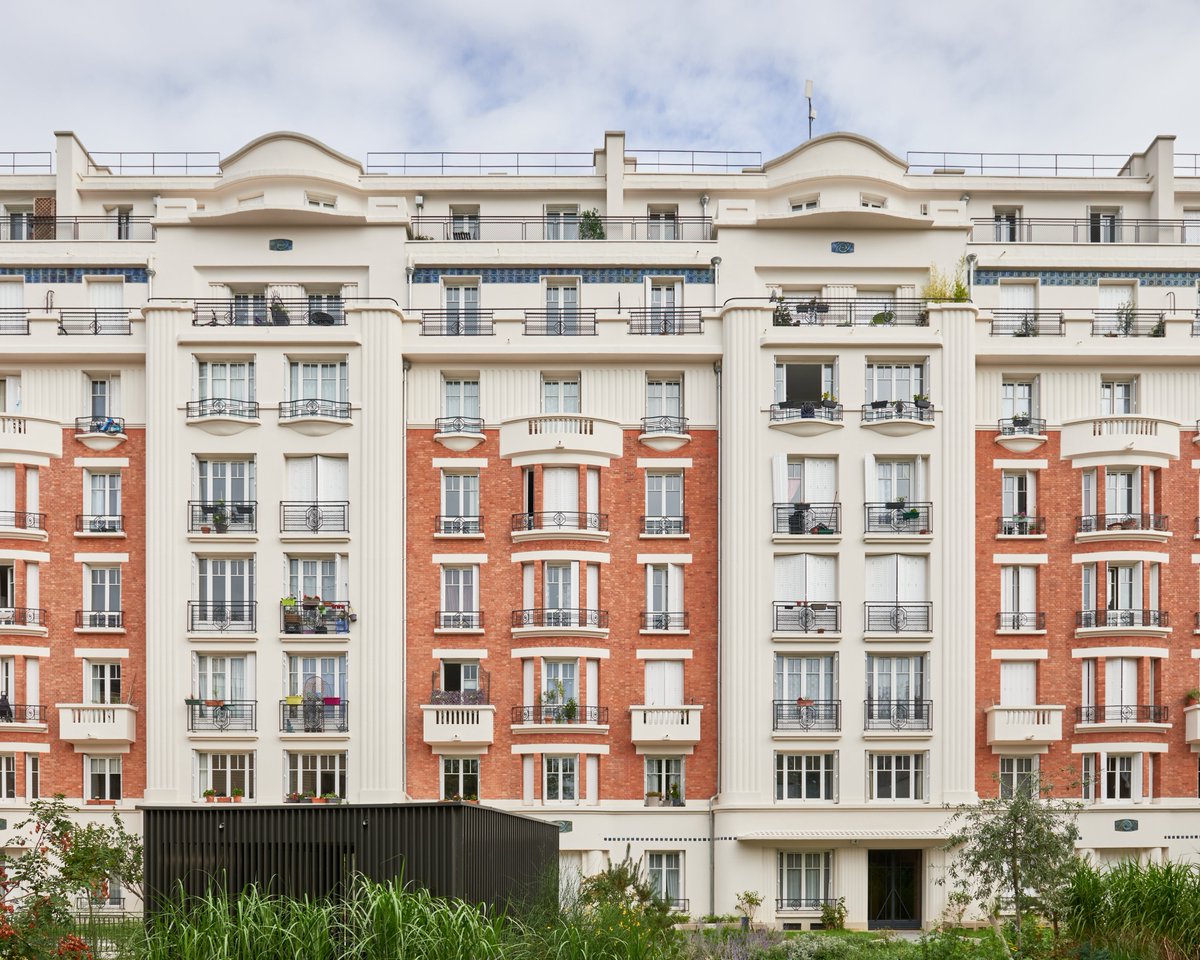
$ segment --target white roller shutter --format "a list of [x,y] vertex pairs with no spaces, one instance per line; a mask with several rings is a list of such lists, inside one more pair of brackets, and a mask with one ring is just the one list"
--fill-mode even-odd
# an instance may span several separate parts
[[548,467],[543,470],[543,512],[568,512],[573,513],[578,511],[578,470],[572,468]]
[[18,281],[0,280],[0,310],[9,309],[20,309],[24,307],[24,282]]
[[837,499],[836,460],[831,458],[806,459],[804,466],[805,500],[811,503],[832,503]]
[[805,599],[805,565],[806,557],[802,555],[776,557],[774,561],[775,595],[775,601],[793,601]]
[[523,598],[523,607],[526,609],[532,609],[535,604],[535,565],[532,563],[523,563],[522,568]]
[[316,494],[316,457],[294,457],[287,459],[287,474],[288,500],[303,502],[311,502],[317,499]]
[[809,555],[807,559],[805,574],[806,586],[805,599],[812,601],[833,601],[836,597],[836,558],[828,556],[817,556]]
[[684,665],[682,661],[660,661],[665,667],[664,689],[665,693],[664,703],[669,706],[675,706],[684,704]]
[[1000,704],[1007,706],[1031,706],[1037,704],[1036,683],[1036,674],[1037,666],[1035,661],[1002,661],[1000,665]]
[[348,459],[340,457],[329,457],[321,456],[316,459],[316,481],[317,499],[324,501],[336,501],[340,502],[349,500],[348,468]]
[[89,304],[92,308],[121,308],[124,304],[124,281],[87,281]]
[[897,558],[898,562],[897,575],[897,600],[901,602],[927,601],[926,566],[926,560],[922,557],[913,557],[901,555]]
[[1000,285],[1001,299],[1001,306],[1005,309],[1012,309],[1033,310],[1035,305],[1036,285],[1029,283],[1018,283],[1012,284],[1006,283]]
[[788,470],[786,454],[780,453],[772,455],[772,477],[773,503],[788,503]]
[[896,555],[866,557],[864,583],[867,602],[895,602],[897,595]]

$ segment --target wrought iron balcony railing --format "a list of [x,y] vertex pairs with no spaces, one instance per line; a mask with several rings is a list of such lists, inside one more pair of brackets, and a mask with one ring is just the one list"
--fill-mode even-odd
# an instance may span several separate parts
[[865,730],[932,730],[932,701],[919,699],[903,700],[890,700],[868,699],[864,701],[865,711]]
[[15,530],[26,530],[45,531],[46,514],[21,511],[14,511],[0,510],[0,528],[7,528]]
[[832,422],[842,422],[844,409],[843,405],[834,401],[808,400],[794,400],[773,403],[770,408],[769,417],[772,422],[788,422],[808,419]]
[[1077,532],[1086,533],[1123,530],[1136,531],[1151,531],[1164,532],[1169,529],[1169,517],[1163,514],[1141,513],[1107,513],[1103,514],[1086,515],[1077,517]]
[[703,325],[700,308],[670,308],[640,307],[627,310],[630,316],[628,332],[632,335],[670,335],[699,334],[703,332]]
[[688,533],[688,518],[684,516],[641,516],[643,534],[664,536],[669,535],[682,535]]
[[249,400],[229,398],[207,398],[194,401],[189,401],[186,406],[186,416],[190,419],[202,417],[227,417],[247,419],[255,419],[259,417],[259,402]]
[[491,336],[495,334],[492,310],[423,310],[421,322],[421,336]]
[[641,616],[641,630],[688,630],[688,614],[682,611],[676,612],[642,611]]
[[280,603],[281,632],[285,634],[311,635],[316,634],[348,634],[354,616],[348,603],[343,601],[320,601],[316,603],[307,603],[299,600],[292,604]]
[[95,630],[124,629],[123,611],[119,610],[112,611],[76,610],[75,615],[75,625],[77,629],[90,629]]
[[285,401],[281,401],[278,410],[280,420],[314,417],[322,417],[347,420],[351,418],[351,406],[349,402],[332,400],[320,398],[302,398]]
[[1065,331],[1062,311],[1011,309],[997,309],[992,312],[990,335],[995,336],[1025,337],[1040,336],[1063,336]]
[[841,603],[837,601],[774,601],[773,606],[773,630],[779,632],[817,633],[838,632],[841,628]]
[[257,702],[252,700],[226,700],[218,698],[205,700],[188,700],[186,704],[188,712],[188,730],[192,732],[199,731],[257,731],[256,716]]
[[464,433],[475,434],[483,433],[484,427],[483,418],[454,416],[456,417],[440,417],[435,419],[435,434],[460,434]]
[[773,700],[773,729],[779,731],[793,730],[802,732],[817,731],[839,731],[841,727],[841,700],[812,700],[804,698],[789,700]]
[[863,422],[878,422],[899,419],[906,419],[921,422],[933,422],[935,411],[928,401],[917,402],[897,400],[877,401],[862,405],[861,411]]
[[8,704],[7,708],[0,705],[0,724],[9,723],[46,723],[46,705],[36,704]]
[[1128,628],[1149,627],[1163,628],[1169,626],[1169,614],[1167,610],[1153,609],[1093,609],[1076,611],[1076,627],[1082,628],[1124,627]]
[[828,535],[841,533],[841,504],[837,502],[823,503],[793,502],[791,503],[774,503],[773,508],[773,532],[777,534],[802,535]]
[[776,898],[776,912],[805,911],[819,911],[824,905],[833,905],[837,903],[837,898],[795,897]]
[[23,241],[36,240],[59,241],[152,241],[157,237],[152,217],[131,215],[59,217],[36,214],[10,215],[0,220],[0,241]]
[[280,501],[280,532],[349,533],[349,501]]
[[1018,515],[997,518],[998,528],[998,534],[1005,536],[1029,536],[1046,534],[1046,527],[1045,518],[1041,516]]
[[912,502],[899,500],[884,502],[870,502],[865,504],[865,529],[867,533],[930,534],[932,502]]
[[642,417],[641,426],[641,433],[645,435],[665,434],[688,435],[688,418],[677,416],[667,416]]
[[[711,239],[711,218],[695,216],[651,217],[588,217],[578,213],[560,216],[532,215],[525,216],[457,215],[422,215],[413,224],[414,239],[469,242],[476,241],[505,242],[548,240],[568,241],[618,239],[642,241],[698,241]],[[466,164],[465,169],[486,173],[494,164],[486,162]],[[538,169],[544,165],[535,160],[528,173],[565,172],[559,167],[555,172]],[[452,173],[443,165],[433,164],[433,173]],[[593,166],[588,163],[570,166],[590,172]],[[427,173],[429,164],[422,162],[417,165],[420,172]],[[427,156],[461,156],[452,154],[432,154]],[[482,154],[489,159],[502,155]]]
[[467,516],[454,516],[438,515],[435,520],[435,532],[446,535],[479,535],[483,533],[483,515]]
[[344,733],[349,731],[349,700],[336,697],[290,697],[279,701],[279,731],[285,733]]
[[1148,310],[1127,310],[1118,308],[1093,311],[1091,336],[1118,337],[1161,337],[1165,335],[1165,315],[1162,311]]
[[439,610],[436,614],[435,627],[444,630],[477,630],[483,628],[483,611],[459,611]]
[[323,296],[317,299],[299,298],[260,298],[251,300],[233,299],[198,299],[193,302],[193,326],[338,326],[346,324],[345,303],[341,297]]
[[193,632],[229,632],[254,631],[256,624],[257,601],[188,601],[188,631]]
[[536,336],[588,336],[597,334],[596,313],[594,309],[529,309],[525,310],[524,334]]
[[1168,718],[1168,707],[1164,705],[1130,704],[1079,705],[1076,709],[1076,723],[1112,723],[1125,724],[1148,723],[1166,723]]
[[528,531],[561,530],[572,530],[598,532],[608,531],[608,514],[584,513],[568,511],[519,512],[512,515],[512,530],[517,532]]
[[566,702],[561,704],[553,703],[545,703],[512,707],[512,724],[580,724],[584,723],[603,724],[608,723],[608,708],[604,706],[590,706]]
[[72,308],[60,310],[59,335],[131,335],[131,328],[128,308]]
[[814,298],[806,300],[785,299],[777,302],[773,319],[774,326],[800,326],[817,325],[850,326],[858,325],[885,326],[907,325],[924,326],[928,324],[928,301],[923,299],[858,297],[854,298]]
[[48,623],[47,613],[46,609],[9,606],[0,606],[0,633],[7,627],[46,627]]
[[1013,630],[1024,631],[1045,629],[1046,615],[1044,611],[1005,611],[997,613],[997,630]]
[[589,628],[608,629],[608,610],[573,608],[527,608],[512,610],[511,627],[516,628]]
[[432,705],[490,705],[490,672],[481,666],[478,670],[477,686],[473,689],[449,690],[442,689],[443,677],[439,669],[431,672],[431,695],[428,703]]
[[193,533],[210,533],[223,534],[231,532],[242,533],[256,533],[257,501],[220,501],[216,502],[202,501],[188,501],[188,532]]
[[11,335],[28,335],[30,331],[28,317],[29,309],[24,307],[5,307],[0,309],[0,336]]
[[922,602],[873,602],[865,602],[866,630],[870,632],[929,632],[931,628],[931,619],[932,603],[928,601]]
[[1035,436],[1044,435],[1046,430],[1046,420],[1022,415],[1018,415],[1009,418],[1005,418],[998,421],[998,433],[1002,436],[1020,436],[1024,435]]
[[76,417],[75,422],[75,429],[77,434],[124,434],[126,426],[125,418],[105,415],[92,415],[94,416]]

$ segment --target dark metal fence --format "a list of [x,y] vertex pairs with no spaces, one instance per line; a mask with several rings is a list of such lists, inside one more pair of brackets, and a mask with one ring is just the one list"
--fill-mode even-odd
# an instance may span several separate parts
[[997,425],[998,433],[1002,436],[1016,436],[1021,435],[1040,436],[1045,434],[1046,426],[1046,419],[1034,418],[1027,416],[1016,416],[999,420]]
[[192,533],[213,533],[222,534],[230,532],[256,532],[257,501],[188,501],[188,531]]
[[865,530],[869,533],[926,534],[931,533],[931,518],[932,502],[889,501],[865,503]]
[[1029,536],[1045,534],[1046,530],[1045,518],[1041,516],[1019,515],[997,518],[998,524],[998,534],[1005,536]]
[[482,418],[472,417],[457,417],[442,417],[436,418],[434,424],[435,432],[440,434],[463,433],[471,433],[475,434],[482,433],[484,428],[484,422]]
[[38,530],[45,531],[45,524],[46,514],[21,511],[0,511],[0,527],[15,529]]
[[896,419],[908,419],[923,422],[933,422],[935,412],[932,406],[926,401],[919,403],[911,401],[893,400],[886,401],[875,401],[863,405],[861,409],[862,418],[864,422],[877,422]]
[[916,699],[910,700],[887,700],[869,699],[864,701],[865,711],[865,730],[893,729],[926,730],[932,729],[932,701]]
[[124,626],[123,611],[119,610],[111,611],[89,611],[77,610],[75,614],[75,625],[76,629],[102,630],[107,629],[122,629]]
[[931,628],[931,616],[932,602],[921,602],[886,603],[872,602],[865,602],[866,622],[866,630],[870,632],[928,632]]
[[1120,627],[1169,627],[1169,611],[1156,609],[1090,609],[1076,612],[1076,627],[1081,628]]
[[47,626],[47,611],[41,608],[9,607],[0,606],[0,628],[6,626],[28,626],[43,627]]
[[515,628],[532,627],[561,628],[597,628],[606,629],[608,625],[608,610],[573,608],[526,608],[512,611],[511,626]]
[[862,297],[858,298],[815,298],[807,300],[781,300],[776,303],[773,321],[774,326],[797,326],[820,325],[849,326],[858,325],[884,326],[903,325],[922,326],[928,324],[928,301],[921,299],[881,298]]
[[346,324],[345,303],[340,297],[321,297],[312,300],[305,298],[281,298],[245,300],[229,299],[198,299],[193,302],[193,325],[202,326],[250,325],[255,326],[292,326],[297,325],[320,326],[340,326]]
[[640,307],[627,310],[630,316],[628,332],[632,335],[670,335],[699,334],[703,332],[703,324],[700,308],[670,308]]
[[194,401],[189,401],[186,406],[186,414],[188,418],[194,418],[210,416],[254,419],[259,417],[259,405],[256,401],[228,398],[208,398]]
[[1169,713],[1166,705],[1129,704],[1105,704],[1097,705],[1080,706],[1076,708],[1076,723],[1166,723]]
[[343,733],[349,731],[349,701],[335,697],[325,698],[302,698],[292,697],[279,701],[279,731],[286,733]]
[[997,614],[997,628],[1003,630],[1045,630],[1046,616],[1045,611],[1004,611]]
[[544,530],[573,530],[595,532],[602,532],[608,530],[608,514],[584,513],[568,511],[518,512],[512,515],[512,530],[518,532]]
[[784,422],[807,419],[840,422],[843,418],[843,405],[834,401],[808,400],[794,400],[772,403],[769,414],[771,422]]
[[688,616],[686,612],[672,612],[642,611],[641,616],[641,630],[688,630]]
[[72,308],[60,310],[59,335],[131,335],[131,323],[129,319],[129,308]]
[[992,311],[990,335],[995,336],[1029,337],[1036,336],[1064,336],[1064,319],[1062,311],[1013,309],[998,308]]
[[188,700],[186,704],[188,715],[188,731],[257,731],[256,700],[219,700]]
[[837,731],[841,729],[841,700],[818,701],[801,698],[794,700],[773,700],[773,730],[815,731]]
[[558,704],[543,703],[534,705],[512,706],[512,723],[517,724],[542,723],[540,724],[557,724],[608,723],[608,708],[601,706],[573,705],[568,703]]
[[641,516],[643,534],[660,536],[673,535],[681,535],[688,532],[688,518],[684,516]]
[[841,629],[841,603],[837,601],[775,601],[773,605],[773,629],[777,632],[822,633],[827,631],[836,632]]
[[773,504],[773,532],[777,534],[802,535],[826,535],[841,533],[841,506],[839,502],[821,503],[794,502]]
[[125,434],[126,422],[124,418],[105,415],[96,415],[85,417],[76,417],[75,422],[75,429],[77,433],[86,434]]
[[684,435],[688,434],[688,418],[677,416],[656,416],[642,418],[642,434],[650,435],[657,434],[669,434]]
[[495,334],[492,310],[423,310],[421,322],[421,336],[491,336]]
[[1161,514],[1141,513],[1107,513],[1105,514],[1084,515],[1077,517],[1077,532],[1082,533],[1123,530],[1136,531],[1156,531],[1161,532],[1169,530],[1169,516]]
[[281,501],[280,506],[280,532],[341,533],[349,532],[349,501]]
[[292,419],[306,417],[324,417],[338,419],[351,419],[351,406],[349,402],[332,400],[320,398],[302,398],[280,402],[278,410],[280,420]]
[[206,632],[251,631],[255,629],[257,602],[211,602],[189,601],[187,606],[188,612],[188,630],[194,632]]
[[526,309],[525,314],[524,331],[525,335],[544,336],[576,336],[595,335],[597,331],[595,309]]

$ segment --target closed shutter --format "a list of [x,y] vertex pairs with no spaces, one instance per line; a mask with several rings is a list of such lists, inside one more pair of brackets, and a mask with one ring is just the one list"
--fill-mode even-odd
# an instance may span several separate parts
[[661,706],[667,704],[666,693],[667,686],[666,671],[667,661],[647,661],[645,665],[645,704],[649,706]]
[[926,569],[926,558],[920,557],[898,556],[897,599],[902,602],[923,601],[927,600]]
[[805,574],[806,583],[805,598],[810,601],[832,601],[837,597],[836,586],[836,558],[828,556],[810,556],[807,559]]
[[1031,706],[1037,704],[1036,683],[1037,666],[1035,661],[1002,661],[1000,667],[1000,704],[1006,706]]
[[1103,310],[1113,310],[1123,305],[1134,301],[1134,289],[1133,285],[1117,284],[1105,284],[1099,286],[1099,307]]
[[578,471],[573,468],[548,467],[543,470],[543,510],[548,513],[561,512],[573,513],[578,511]]
[[[668,567],[668,604],[667,611],[672,612],[682,612],[684,608],[683,589],[684,566],[671,563]],[[589,570],[595,565],[590,565]],[[590,594],[590,582],[589,584],[589,596]]]
[[874,502],[878,500],[877,487],[877,470],[875,458],[873,454],[866,454],[864,457],[864,502]]
[[288,498],[293,501],[306,502],[313,502],[316,498],[316,467],[317,457],[294,457],[287,460],[287,474]]
[[124,304],[123,282],[117,281],[90,281],[87,283],[90,307],[98,309],[109,308],[121,308]]
[[40,565],[35,563],[26,563],[25,569],[26,587],[26,607],[35,609],[40,607]]
[[15,511],[15,467],[0,467],[0,511]]
[[598,514],[600,511],[600,471],[595,468],[588,468],[586,475],[586,486],[587,512],[593,514]]
[[1109,706],[1129,705],[1137,703],[1136,676],[1137,659],[1133,658],[1108,658],[1105,664],[1105,703]]
[[1000,290],[1001,294],[1001,306],[1005,309],[1011,309],[1030,310],[1034,309],[1036,285],[1027,283],[1019,283],[1017,284],[1001,284]]
[[896,555],[886,555],[884,556],[867,556],[865,566],[865,577],[866,599],[871,602],[894,602],[897,598]]
[[806,557],[802,555],[776,557],[774,563],[775,585],[775,601],[793,601],[806,599],[805,592],[805,565]]
[[1033,613],[1036,609],[1036,586],[1037,568],[1032,566],[1022,566],[1018,568],[1018,597],[1019,605],[1012,609],[1021,613]]
[[[26,467],[25,473],[26,487],[26,503],[25,508],[26,512],[35,513],[39,512],[40,502],[40,470],[35,467]],[[0,503],[4,495],[0,492]]]
[[11,309],[19,309],[24,307],[24,282],[12,282],[6,280],[0,283],[0,310]]
[[321,456],[316,458],[316,479],[317,499],[324,501],[349,501],[348,478],[348,462],[347,458]]
[[808,459],[804,463],[805,483],[805,500],[812,503],[832,503],[837,499],[836,492],[836,470],[837,460],[830,458]]
[[522,568],[523,604],[524,609],[532,609],[535,604],[535,565],[532,563],[523,563]]
[[665,669],[664,674],[664,704],[670,706],[677,706],[684,704],[684,680],[683,675],[684,665],[682,661],[661,661]]
[[788,475],[787,454],[780,453],[772,455],[772,477],[773,503],[788,503]]

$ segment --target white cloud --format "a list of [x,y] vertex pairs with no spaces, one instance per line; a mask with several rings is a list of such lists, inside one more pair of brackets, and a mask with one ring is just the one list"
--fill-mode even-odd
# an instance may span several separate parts
[[46,149],[54,129],[74,129],[92,150],[232,150],[269,129],[301,129],[358,158],[370,150],[592,150],[605,129],[626,129],[630,146],[759,149],[767,156],[784,152],[805,136],[804,78],[817,81],[818,132],[848,128],[874,137],[893,150],[1126,152],[1142,148],[1157,133],[1177,133],[1180,151],[1200,150],[1200,124],[1188,41],[1200,29],[1200,6],[1152,0],[1135,8],[1108,0],[1013,0],[990,4],[954,2],[754,2],[614,0],[596,4],[465,0],[419,3],[373,0],[216,0],[189,6],[145,0],[100,4],[68,1],[4,10],[5,35],[48,40],[5,44],[6,91],[21,98],[0,127],[0,150]]

